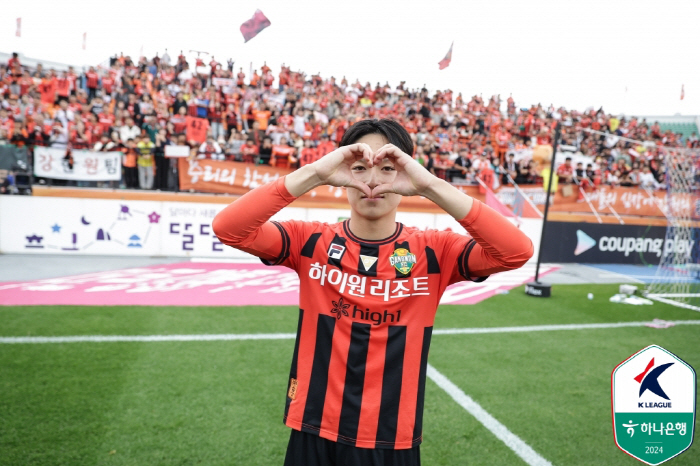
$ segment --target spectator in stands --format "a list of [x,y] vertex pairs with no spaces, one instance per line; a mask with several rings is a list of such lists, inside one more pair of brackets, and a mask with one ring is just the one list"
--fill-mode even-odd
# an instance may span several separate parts
[[564,164],[559,165],[556,170],[556,173],[561,183],[569,184],[573,182],[575,174],[573,165],[572,164],[572,157],[566,157]]
[[454,160],[451,169],[448,170],[447,177],[449,182],[453,182],[457,178],[464,180],[467,180],[470,173],[472,164],[468,156],[468,150],[464,147],[459,149],[458,156]]
[[246,142],[241,148],[242,161],[246,163],[255,163],[259,152],[259,147],[255,144],[255,140],[253,138],[249,137]]
[[608,172],[607,175],[606,180],[606,184],[608,184],[614,187],[620,185],[620,180],[621,174],[620,170],[615,170],[612,172]]
[[313,143],[310,139],[306,139],[304,148],[301,150],[299,158],[299,166],[301,167],[309,164],[315,162],[319,157],[319,152],[317,148],[313,147]]
[[182,92],[177,92],[175,101],[173,102],[172,107],[172,113],[176,115],[178,114],[182,114],[180,111],[181,108],[184,108],[185,110],[184,114],[186,114],[187,108],[187,102],[184,100]]
[[262,165],[270,165],[272,157],[273,143],[272,139],[269,137],[264,137],[261,145],[260,145],[257,162]]
[[54,115],[54,119],[60,122],[66,128],[70,125],[68,124],[73,122],[75,117],[73,111],[68,108],[68,100],[59,100],[59,107],[56,111]]
[[501,184],[501,180],[505,177],[507,172],[505,168],[502,164],[500,158],[496,156],[492,160],[492,169],[494,173],[494,177],[493,188],[494,190],[499,188]]
[[168,190],[168,177],[170,165],[170,160],[165,157],[165,147],[171,144],[166,128],[160,128],[155,135],[154,150],[155,168],[154,185],[154,189],[159,190]]
[[650,169],[648,165],[645,165],[641,174],[639,178],[641,187],[647,189],[658,189],[662,186],[655,178]]
[[225,160],[225,156],[223,151],[221,147],[211,134],[209,135],[206,141],[199,146],[197,158],[200,159]]
[[503,185],[510,184],[511,181],[515,181],[518,176],[518,165],[515,161],[515,154],[511,152],[507,154],[507,159],[504,165],[505,172],[503,177],[501,181]]
[[518,173],[516,179],[515,177],[516,184],[534,184],[536,180],[535,165],[533,161],[522,159],[518,167]]
[[289,144],[288,140],[286,138],[281,138],[280,144],[272,146],[272,156],[269,163],[273,166],[281,168],[297,168],[296,165],[298,161],[297,155],[297,149]]
[[76,149],[89,149],[92,145],[92,133],[86,130],[85,125],[81,119],[73,127],[70,131],[70,135],[69,140],[71,148]]
[[124,155],[122,159],[123,167],[123,175],[124,187],[131,189],[139,187],[137,160],[138,154],[136,148],[136,144],[133,138],[131,138],[126,141],[124,149]]
[[100,140],[95,143],[92,148],[92,150],[97,151],[107,151],[111,150],[107,147],[111,144],[109,137],[109,135],[105,133],[104,133],[100,136]]
[[97,95],[97,91],[99,86],[99,76],[95,70],[95,68],[91,66],[88,71],[85,75],[86,79],[86,87],[88,91],[88,99],[91,100]]
[[143,135],[140,140],[136,145],[138,156],[137,160],[139,185],[141,189],[149,190],[153,188],[154,172],[153,174],[154,164],[154,157],[155,145],[147,135]]
[[68,131],[66,126],[65,128],[59,120],[55,120],[52,125],[51,132],[49,139],[50,144],[52,148],[56,148],[63,149],[67,148],[68,144]]
[[20,66],[21,68],[21,63],[17,52],[13,52],[10,59],[8,60],[7,65],[7,69],[12,71],[15,67]]
[[119,132],[122,142],[125,143],[129,140],[136,140],[140,137],[141,129],[137,126],[132,118],[127,118],[124,125],[119,128]]
[[323,134],[319,143],[317,147],[318,157],[320,158],[336,149],[336,145],[330,141],[330,136],[327,134]]
[[245,139],[243,135],[234,128],[231,130],[229,138],[226,144],[225,150],[228,160],[241,161],[241,148],[245,143]]
[[639,162],[633,162],[632,165],[631,169],[629,173],[629,177],[633,186],[637,186],[640,185],[641,181],[641,175],[640,166]]

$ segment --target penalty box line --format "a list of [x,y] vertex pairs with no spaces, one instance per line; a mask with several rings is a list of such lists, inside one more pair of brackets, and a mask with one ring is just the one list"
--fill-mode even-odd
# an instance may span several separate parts
[[[39,344],[62,343],[92,343],[115,342],[176,342],[199,341],[227,341],[250,340],[277,340],[294,339],[297,335],[293,333],[263,333],[259,334],[200,334],[146,335],[88,335],[66,336],[10,336],[0,337],[0,344]],[[602,323],[582,324],[567,324],[524,326],[472,328],[434,329],[432,335],[492,334],[497,333],[524,333],[544,331],[556,331],[638,327],[642,327],[653,323],[645,321],[635,322]],[[700,320],[677,320],[668,322],[674,325],[700,325]]]
[[427,376],[452,398],[455,402],[463,408],[500,440],[517,455],[530,466],[553,466],[550,462],[541,456],[524,441],[496,419],[481,406],[446,377],[438,371],[431,364],[427,364]]

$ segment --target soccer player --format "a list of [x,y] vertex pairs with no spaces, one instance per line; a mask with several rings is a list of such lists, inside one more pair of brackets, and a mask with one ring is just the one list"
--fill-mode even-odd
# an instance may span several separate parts
[[[296,271],[300,278],[300,305],[298,327],[287,390],[284,423],[292,429],[284,466],[381,465],[419,466],[427,359],[435,313],[446,286],[462,280],[483,281],[492,273],[519,268],[533,255],[532,243],[523,233],[495,211],[433,175],[411,157],[413,146],[408,132],[394,120],[365,120],[356,123],[345,132],[338,149],[274,182],[250,191],[217,214],[212,229],[223,243],[258,256],[266,265],[283,265]],[[345,187],[352,214],[349,220],[333,224],[299,221],[269,222],[269,218],[303,194],[321,185]],[[427,197],[460,222],[472,237],[444,231],[409,228],[394,220],[402,195]]]

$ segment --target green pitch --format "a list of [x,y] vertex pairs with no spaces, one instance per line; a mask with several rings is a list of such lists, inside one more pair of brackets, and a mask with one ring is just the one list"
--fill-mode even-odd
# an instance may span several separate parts
[[[281,424],[293,339],[236,341],[36,344],[0,344],[0,465],[282,465],[289,430]],[[610,373],[617,364],[649,343],[664,346],[700,371],[700,325],[687,325],[662,330],[644,327],[434,336],[429,362],[506,427],[554,465],[641,465],[618,449],[613,442],[610,399]],[[147,307],[42,307],[0,307],[0,336],[127,335],[294,333],[298,316],[294,307],[169,308]],[[530,298],[520,288],[473,306],[441,306],[434,328],[496,327],[636,321],[700,319],[700,313],[656,303],[652,306],[614,305],[606,301],[618,288],[613,285],[554,286],[552,299]],[[525,463],[433,382],[427,381],[422,454],[425,465],[516,465]],[[695,445],[668,464],[677,465],[700,465],[700,447]],[[585,299],[588,292],[595,293],[592,301]]]

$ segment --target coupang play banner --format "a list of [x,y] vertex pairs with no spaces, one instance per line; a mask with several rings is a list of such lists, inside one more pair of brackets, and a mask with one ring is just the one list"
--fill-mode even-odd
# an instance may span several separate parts
[[545,234],[545,245],[542,251],[542,261],[560,263],[604,263],[657,265],[664,256],[672,253],[679,254],[694,255],[697,248],[695,239],[666,238],[666,228],[657,226],[556,222],[555,222],[547,222]]

